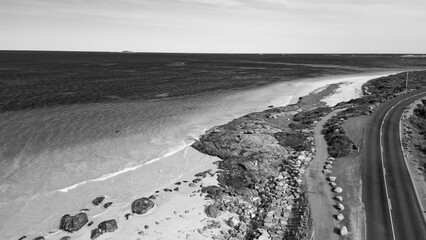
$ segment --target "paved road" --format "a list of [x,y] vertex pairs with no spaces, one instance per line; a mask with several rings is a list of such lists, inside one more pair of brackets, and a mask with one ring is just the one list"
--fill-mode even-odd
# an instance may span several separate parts
[[[422,215],[407,168],[404,161],[400,144],[399,131],[399,121],[404,108],[420,97],[426,96],[426,91],[421,92],[415,92],[395,98],[381,105],[375,112],[369,125],[366,129],[365,136],[363,156],[363,200],[365,205],[367,221],[367,240],[374,240],[379,239],[388,240],[407,240],[414,239],[419,240],[426,239],[426,224],[423,219]],[[381,150],[381,145],[383,148],[383,153]]]

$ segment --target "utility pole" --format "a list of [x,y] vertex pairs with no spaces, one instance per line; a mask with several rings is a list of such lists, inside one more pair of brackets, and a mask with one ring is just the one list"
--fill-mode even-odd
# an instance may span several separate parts
[[406,78],[406,92],[408,92],[408,79],[409,69],[407,69]]

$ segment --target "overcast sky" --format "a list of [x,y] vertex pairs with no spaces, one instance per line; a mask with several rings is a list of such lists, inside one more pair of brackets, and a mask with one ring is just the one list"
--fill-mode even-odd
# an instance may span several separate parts
[[127,50],[149,52],[247,52],[270,53],[426,53],[426,0],[421,0],[0,0],[0,50],[72,50],[95,51],[116,51]]

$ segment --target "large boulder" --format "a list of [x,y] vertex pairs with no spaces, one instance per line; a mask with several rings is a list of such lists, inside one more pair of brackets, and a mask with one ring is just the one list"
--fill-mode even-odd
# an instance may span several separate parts
[[219,216],[220,216],[221,212],[216,206],[212,204],[213,205],[210,205],[206,207],[205,208],[205,213],[210,217],[215,218]]
[[133,213],[140,214],[144,214],[154,207],[155,204],[148,198],[141,198],[134,201],[131,206],[132,212]]
[[340,187],[336,187],[332,190],[337,193],[342,193],[343,191],[344,190]]
[[72,233],[72,232],[77,231],[83,227],[88,221],[88,217],[86,213],[80,213],[74,216],[70,216],[69,214],[64,215],[61,219],[59,228],[62,230]]
[[118,229],[117,223],[115,219],[110,219],[112,220],[108,220],[101,222],[98,226],[102,233],[109,232],[113,232]]
[[336,219],[340,221],[342,221],[344,219],[344,215],[340,213],[341,214],[336,215]]

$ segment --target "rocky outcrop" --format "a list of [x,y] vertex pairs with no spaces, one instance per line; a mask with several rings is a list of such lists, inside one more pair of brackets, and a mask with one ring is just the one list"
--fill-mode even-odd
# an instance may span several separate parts
[[72,216],[68,214],[65,215],[61,218],[59,227],[60,229],[71,233],[80,229],[88,222],[88,218],[86,213],[79,213],[78,215]]
[[[312,134],[312,126],[307,123],[301,124],[292,124],[296,128],[289,133],[288,120],[287,124],[283,124],[289,116],[284,108],[275,108],[259,113],[250,114],[234,120],[224,125],[211,129],[192,146],[201,152],[220,157],[223,161],[218,162],[219,168],[218,176],[219,186],[213,186],[202,190],[210,198],[214,200],[214,204],[206,207],[206,214],[214,218],[219,211],[228,211],[237,214],[239,218],[231,218],[226,222],[231,228],[225,237],[234,237],[238,239],[270,239],[301,239],[308,238],[311,224],[309,207],[302,182],[302,177],[306,167],[313,157],[314,146]],[[292,107],[290,111],[295,111],[298,107]],[[323,113],[318,113],[317,118]]]
[[141,198],[134,201],[131,206],[132,213],[140,214],[144,214],[154,207],[155,203],[148,198]]

